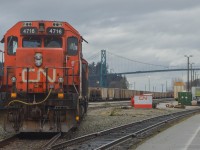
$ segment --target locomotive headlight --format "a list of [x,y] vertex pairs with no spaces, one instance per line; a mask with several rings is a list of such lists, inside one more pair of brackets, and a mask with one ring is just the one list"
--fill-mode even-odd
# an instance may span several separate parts
[[36,61],[37,60],[41,60],[42,58],[42,54],[40,53],[36,53],[35,56]]
[[42,65],[42,60],[35,60],[35,65],[38,67]]
[[36,53],[34,59],[35,57],[35,65],[38,67],[42,65],[42,54],[40,53]]
[[59,83],[63,83],[64,81],[65,80],[61,77],[59,77],[58,80]]
[[16,77],[12,77],[11,79],[12,83],[15,83],[16,81]]

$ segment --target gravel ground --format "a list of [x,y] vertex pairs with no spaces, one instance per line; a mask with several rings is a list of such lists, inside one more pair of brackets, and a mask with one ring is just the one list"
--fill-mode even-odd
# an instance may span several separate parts
[[[72,138],[73,138],[87,134],[115,127],[129,123],[130,123],[145,119],[152,117],[168,114],[180,111],[184,111],[186,109],[170,108],[165,108],[165,104],[162,104],[160,108],[154,109],[135,109],[132,107],[110,107],[105,105],[105,108],[89,108],[87,115],[85,116],[77,130],[75,131],[71,137]],[[23,150],[30,149],[36,149],[40,148],[38,146],[40,145],[41,147],[42,143],[36,141],[32,141],[24,143],[20,143],[23,142],[19,140],[19,141],[14,144],[15,149],[25,149]],[[5,132],[3,132],[2,126],[1,126],[0,127],[0,139],[4,138],[9,134],[5,134]],[[13,146],[10,147],[9,146],[5,148],[8,149],[12,148],[13,150]],[[2,121],[1,124],[2,125]]]
[[72,137],[73,138],[87,134],[91,133],[96,132],[110,128],[116,127],[122,125],[126,125],[124,124],[130,123],[149,118],[172,113],[180,111],[184,111],[186,109],[170,108],[161,107],[161,109],[135,109],[132,107],[123,107],[125,108],[116,107],[114,108],[105,108],[89,109],[87,114],[76,131],[74,133]]
[[20,139],[15,141],[10,145],[8,145],[2,148],[0,148],[0,150],[42,150],[41,146],[42,148],[42,145],[47,141],[45,140],[20,140]]
[[3,123],[4,117],[3,118],[4,114],[4,113],[1,109],[0,114],[0,142],[3,138],[4,139],[12,135],[13,135],[13,133],[9,133],[4,131],[3,127],[4,121]]

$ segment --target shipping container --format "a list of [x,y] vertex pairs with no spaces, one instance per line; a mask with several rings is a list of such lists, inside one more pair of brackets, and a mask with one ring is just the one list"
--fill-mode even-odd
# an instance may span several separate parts
[[182,104],[183,105],[191,105],[192,97],[192,93],[190,92],[178,92],[178,102]]
[[198,100],[200,97],[200,87],[192,87],[192,97],[193,99]]

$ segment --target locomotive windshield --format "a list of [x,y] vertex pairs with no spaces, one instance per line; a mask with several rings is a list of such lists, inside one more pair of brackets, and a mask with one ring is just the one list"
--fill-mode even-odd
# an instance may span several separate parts
[[22,43],[24,48],[25,47],[30,48],[37,47],[41,47],[41,38],[39,37],[35,37],[31,36],[29,37],[24,37]]
[[61,48],[62,46],[62,38],[56,37],[46,37],[44,38],[36,36],[31,36],[29,37],[24,37],[22,41],[23,47],[27,48],[31,48],[42,47],[43,43],[42,45],[43,42],[42,42],[44,39],[44,47],[51,48]]
[[57,37],[46,37],[44,40],[44,45],[45,47],[54,48],[61,48],[62,46],[62,39]]

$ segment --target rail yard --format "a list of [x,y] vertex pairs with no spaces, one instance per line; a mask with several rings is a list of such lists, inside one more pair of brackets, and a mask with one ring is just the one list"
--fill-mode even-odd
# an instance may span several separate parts
[[[165,92],[162,85],[162,92],[157,92],[154,87],[152,92],[150,89],[150,77],[149,80],[149,91],[145,90],[129,89],[126,78],[116,74],[111,74],[109,78],[110,84],[106,86],[107,83],[103,81],[105,71],[101,65],[101,74],[102,76],[89,76],[89,70],[95,72],[84,58],[82,52],[82,42],[88,43],[73,26],[66,22],[37,20],[38,21],[21,21],[17,23],[6,32],[1,42],[4,43],[4,51],[0,51],[5,60],[1,62],[0,87],[0,105],[1,109],[0,118],[0,148],[5,150],[16,149],[32,150],[41,149],[51,149],[55,150],[60,149],[78,149],[82,150],[103,149],[135,149],[139,144],[152,135],[196,114],[200,113],[199,102],[199,88],[193,87],[193,93],[184,91],[184,82],[176,82],[174,90],[167,91],[167,82]],[[93,79],[95,86],[89,86],[90,77]],[[100,77],[100,82],[96,80]],[[97,68],[99,66],[92,64]],[[104,68],[106,70],[106,62]]]
[[[107,130],[112,128],[116,128],[120,126],[124,126],[124,125],[133,123],[133,125],[138,124],[142,124],[141,121],[144,120],[151,118],[168,115],[174,113],[180,112],[184,112],[191,108],[189,107],[186,109],[161,107],[156,109],[134,109],[133,107],[129,107],[113,106],[108,104],[114,102],[101,102],[94,110],[94,106],[93,106],[89,104],[89,108],[87,114],[84,118],[82,122],[79,126],[76,131],[71,131],[63,137],[59,137],[59,139],[54,141],[55,138],[52,140],[53,135],[49,136],[47,137],[49,138],[40,138],[43,136],[38,137],[34,138],[17,138],[10,140],[13,142],[7,142],[6,144],[4,143],[3,149],[44,149],[48,147],[47,143],[51,143],[52,149],[60,149],[60,147],[62,147],[61,149],[67,145],[71,145],[72,146],[69,141],[73,141],[72,139],[78,139],[82,136],[86,136],[89,139],[97,136],[104,135],[104,130]],[[171,100],[165,100],[165,102],[160,102],[160,104],[165,106],[166,104],[175,103],[177,103],[175,101]],[[141,142],[141,137],[139,141],[135,139],[133,140],[132,144]],[[133,133],[140,130],[145,127],[145,125],[138,128]],[[133,145],[129,144],[128,146],[129,148]],[[82,149],[83,147],[81,146],[77,149]],[[54,146],[52,145],[59,144],[59,146]],[[92,134],[89,138],[88,134]],[[66,143],[62,145],[58,143],[64,143]],[[85,147],[86,150],[89,147]],[[131,106],[129,105],[123,105],[126,106]],[[51,142],[48,141],[51,139]],[[176,115],[172,115],[173,117]],[[156,119],[157,121],[160,119]],[[148,124],[146,124],[147,128]],[[4,132],[1,133],[4,134]]]

